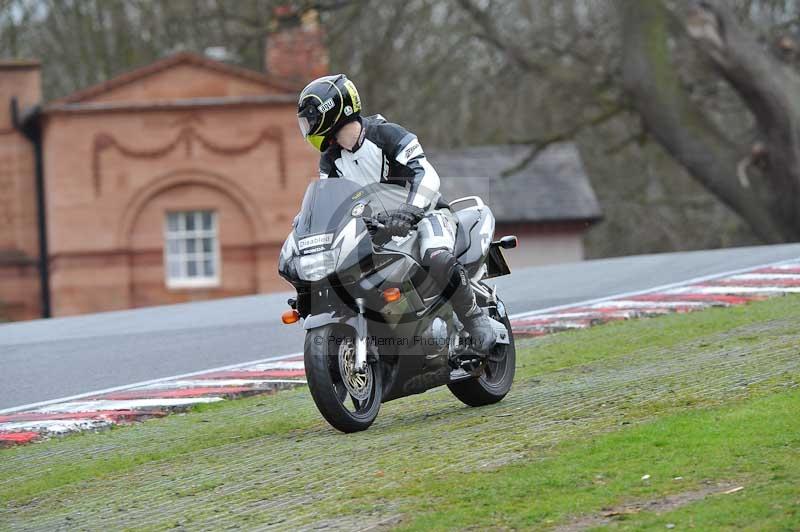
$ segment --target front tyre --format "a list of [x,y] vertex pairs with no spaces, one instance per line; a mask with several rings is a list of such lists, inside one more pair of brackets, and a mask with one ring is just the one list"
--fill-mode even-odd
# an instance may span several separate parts
[[304,351],[304,362],[307,381],[313,399],[318,409],[325,419],[336,429],[346,433],[356,432],[365,430],[373,423],[379,412],[382,397],[381,374],[379,362],[370,363],[362,374],[354,371],[355,353],[354,331],[348,327],[329,325],[306,332]]
[[509,336],[509,344],[497,344],[487,357],[483,374],[477,378],[448,384],[448,387],[455,397],[467,405],[474,407],[483,406],[499,402],[507,395],[512,385],[515,373],[515,343],[510,322],[507,315],[502,317],[493,314],[492,318],[499,320],[506,326]]

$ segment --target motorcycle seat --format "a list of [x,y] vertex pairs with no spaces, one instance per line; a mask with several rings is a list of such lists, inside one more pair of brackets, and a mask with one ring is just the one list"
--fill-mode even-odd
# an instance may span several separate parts
[[468,208],[454,212],[458,222],[457,224],[456,239],[454,253],[456,259],[460,257],[470,248],[471,242],[471,231],[475,224],[479,221],[481,214],[479,210],[474,208]]

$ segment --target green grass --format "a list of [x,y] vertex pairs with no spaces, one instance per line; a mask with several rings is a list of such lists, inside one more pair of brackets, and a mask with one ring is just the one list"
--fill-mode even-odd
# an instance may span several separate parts
[[[655,318],[612,322],[587,330],[567,331],[538,339],[536,349],[526,351],[517,363],[517,375],[524,377],[534,376],[545,372],[624,356],[641,349],[657,347],[667,349],[684,342],[705,337],[754,323],[764,322],[791,316],[800,316],[800,296],[787,296],[758,303],[728,308],[718,308],[687,314],[671,314]],[[737,341],[757,342],[762,339],[761,335],[739,337]]]
[[[416,516],[402,526],[410,530],[501,527],[514,529],[535,528],[567,522],[573,517],[603,515],[603,509],[617,507],[625,518],[613,523],[624,528],[663,528],[669,523],[703,529],[797,530],[800,525],[800,389],[735,404],[728,407],[682,413],[597,438],[566,443],[551,451],[547,458],[522,465],[507,466],[495,471],[459,475],[455,478],[433,479],[393,495],[414,501],[404,508],[405,514]],[[637,508],[636,503],[658,500],[668,495],[705,490],[710,492],[704,499],[659,515],[646,511],[624,514],[623,508]],[[734,494],[723,494],[728,489],[740,486],[745,489]]]
[[465,408],[443,388],[384,405],[377,423],[367,432],[344,436],[333,431],[319,418],[306,389],[204,406],[191,413],[0,451],[0,529],[68,527],[77,518],[85,528],[169,529],[177,524],[191,528],[277,524],[290,528],[320,524],[348,529],[399,515],[400,526],[410,528],[540,528],[598,516],[604,507],[634,508],[668,495],[742,483],[746,489],[733,495],[712,495],[659,515],[641,510],[609,525],[663,529],[667,523],[705,528],[750,526],[754,529],[797,529],[798,451],[798,392],[790,387],[800,379],[800,298],[789,296],[747,306],[613,324],[520,343],[515,389],[500,405],[477,409]]
[[[0,450],[0,462],[5,458],[32,456],[58,451],[60,447],[68,446],[77,450],[108,441],[120,448],[120,452],[111,453],[100,461],[85,455],[78,461],[54,459],[50,467],[35,470],[36,474],[17,482],[0,484],[0,504],[15,502],[20,505],[44,491],[94,478],[101,478],[113,473],[123,473],[145,464],[185,456],[198,451],[274,434],[284,434],[313,425],[318,420],[310,408],[288,408],[292,402],[305,397],[307,390],[282,391],[279,397],[253,397],[234,401],[198,405],[185,414],[180,414],[158,419],[147,420],[144,425],[120,426],[97,433],[85,432],[29,446]],[[262,407],[267,400],[280,403],[265,416]],[[159,441],[159,433],[167,437]]]

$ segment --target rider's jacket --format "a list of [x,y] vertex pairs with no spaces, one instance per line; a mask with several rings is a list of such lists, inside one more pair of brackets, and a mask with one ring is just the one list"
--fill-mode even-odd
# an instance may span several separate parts
[[361,117],[362,130],[358,141],[352,151],[345,150],[333,141],[320,158],[320,179],[341,177],[358,182],[362,186],[368,186],[377,182],[396,184],[404,187],[408,190],[407,203],[426,209],[434,202],[434,208],[441,202],[439,191],[440,181],[437,173],[427,160],[417,137],[399,125],[387,122],[380,114],[369,117]]

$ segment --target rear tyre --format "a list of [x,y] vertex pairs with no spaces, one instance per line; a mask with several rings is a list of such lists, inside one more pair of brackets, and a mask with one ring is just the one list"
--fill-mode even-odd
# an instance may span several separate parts
[[318,409],[328,423],[338,430],[348,433],[366,430],[373,423],[379,412],[382,396],[381,370],[378,362],[368,364],[365,372],[357,373],[353,371],[355,352],[354,332],[349,328],[340,326],[331,325],[307,331],[304,349],[304,363],[309,390]]
[[509,344],[497,344],[487,358],[483,374],[477,378],[448,384],[448,387],[455,397],[468,406],[477,407],[497,403],[505,397],[511,388],[515,374],[515,344],[510,322],[507,316],[501,318],[493,313],[492,317],[505,325],[509,334]]

